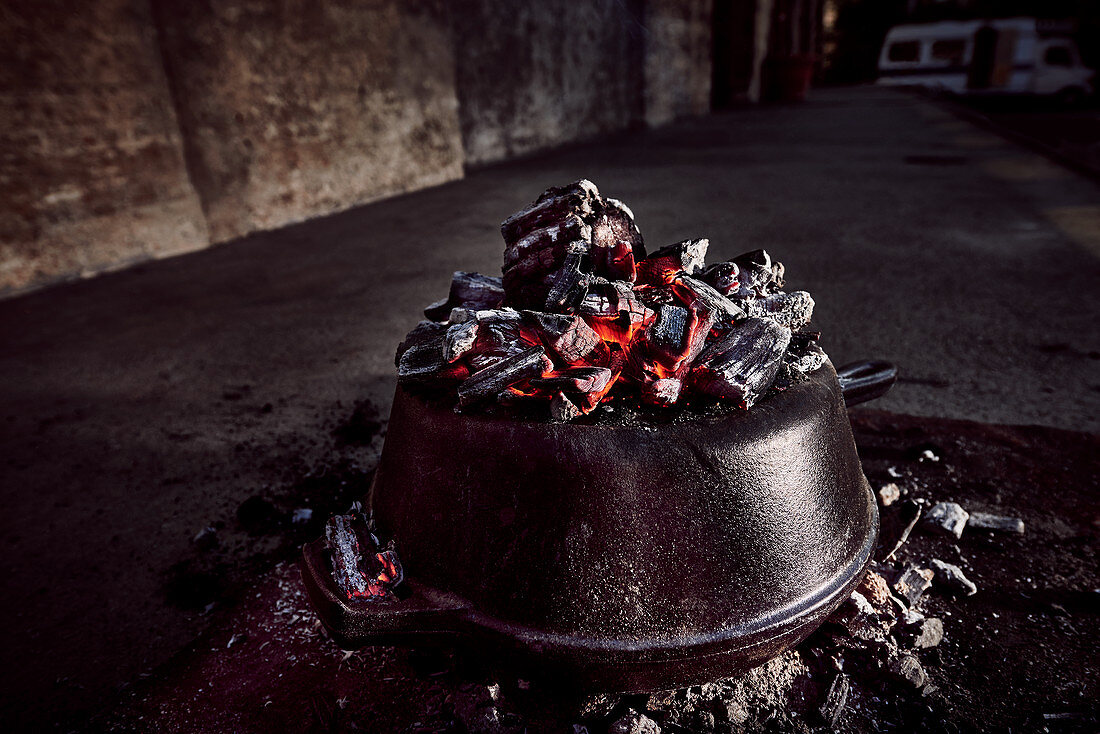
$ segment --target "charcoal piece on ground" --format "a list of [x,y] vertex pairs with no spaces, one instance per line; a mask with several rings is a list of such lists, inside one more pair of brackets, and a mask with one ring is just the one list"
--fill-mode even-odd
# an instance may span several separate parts
[[636,261],[645,257],[645,251],[641,234],[636,225],[633,214],[627,206],[618,200],[609,198],[604,201],[604,205],[596,216],[591,229],[592,255],[593,270],[596,274],[612,280],[621,280],[632,282],[636,279]]
[[582,415],[581,409],[576,405],[562,392],[558,392],[554,396],[550,404],[550,416],[552,420],[559,422],[568,422]]
[[543,377],[535,378],[530,381],[532,387],[542,390],[557,391],[564,391],[568,393],[586,393],[602,391],[607,385],[613,374],[611,369],[603,367],[574,367],[555,371]]
[[923,569],[911,564],[902,570],[892,584],[894,590],[907,601],[910,606],[916,604],[931,585],[934,574],[930,569]]
[[735,263],[731,261],[712,264],[704,269],[699,275],[699,279],[706,283],[723,295],[727,296],[738,291],[739,285],[740,267]]
[[934,617],[930,618],[919,618],[912,624],[906,624],[898,632],[898,638],[906,646],[915,649],[927,649],[936,647],[942,642],[944,635],[944,627],[941,619]]
[[325,528],[326,545],[331,554],[333,577],[338,587],[347,599],[368,595],[368,578],[359,568],[362,558],[361,539],[355,528],[356,516],[334,515],[327,522]]
[[453,275],[448,298],[434,303],[425,309],[425,315],[434,321],[441,321],[447,318],[454,307],[461,307],[476,309],[490,309],[500,307],[504,298],[504,290],[501,277],[487,276],[474,272],[457,271]]
[[935,575],[933,579],[936,586],[964,596],[970,596],[977,593],[977,586],[967,578],[961,568],[955,565],[947,563],[938,559],[932,559],[930,564]]
[[507,388],[516,383],[538,377],[554,368],[542,347],[533,347],[514,356],[503,359],[473,374],[460,384],[458,389],[459,407],[467,407],[483,401],[494,399]]
[[759,298],[779,290],[782,286],[783,265],[774,262],[766,250],[760,249],[741,254],[731,261],[738,266],[740,272],[739,277],[739,284],[737,292],[728,294],[739,298]]
[[606,357],[601,353],[607,349],[598,333],[589,326],[581,317],[530,311],[523,311],[522,316],[535,327],[546,347],[563,361],[572,365],[587,362],[606,361]]
[[675,378],[662,378],[645,383],[642,388],[642,400],[648,404],[663,407],[675,405],[679,399],[682,388],[682,381]]
[[694,275],[702,270],[709,243],[708,238],[685,240],[681,242],[666,246],[652,253],[637,265],[638,278],[641,282],[651,285],[669,284],[679,274]]
[[559,222],[531,231],[513,243],[506,246],[504,254],[503,268],[507,270],[541,252],[547,252],[563,254],[566,244],[577,240],[590,241],[592,237],[591,227],[575,214],[567,214]]
[[798,329],[810,322],[815,304],[809,293],[804,291],[796,291],[788,293],[776,293],[757,299],[749,304],[748,311],[749,315],[757,317],[768,318],[782,325],[792,329]]
[[922,527],[938,534],[960,538],[969,519],[969,514],[959,504],[952,502],[941,502],[936,504],[927,511],[922,522]]
[[927,680],[926,674],[918,659],[912,655],[901,655],[888,663],[887,669],[891,676],[896,680],[916,688],[920,688],[926,684]]
[[552,187],[543,192],[533,204],[517,212],[502,222],[501,232],[507,244],[511,244],[533,230],[563,221],[569,215],[576,215],[583,219],[588,219],[593,215],[600,202],[598,188],[590,181],[583,179],[562,187]]
[[991,532],[998,532],[1020,534],[1025,534],[1025,523],[1019,518],[998,515],[976,511],[971,511],[967,523],[967,528],[974,528]]
[[830,727],[835,727],[846,707],[850,686],[848,677],[842,673],[837,673],[830,684],[824,700],[818,710],[824,723]]
[[403,570],[395,552],[392,548],[379,552],[374,539],[367,530],[360,517],[355,515],[333,515],[327,522],[325,528],[325,541],[331,558],[333,578],[346,599],[381,599],[392,598],[392,589],[403,581]]
[[561,268],[555,273],[553,282],[546,297],[545,311],[571,312],[577,309],[586,295],[591,276],[585,270],[589,244],[581,242],[575,242],[570,245]]
[[742,319],[747,315],[742,308],[707,284],[702,281],[688,276],[682,275],[675,278],[672,284],[672,289],[680,299],[686,303],[698,306],[714,313],[718,323],[729,324]]
[[452,363],[473,349],[477,338],[480,326],[479,322],[475,319],[455,324],[448,328],[444,338],[443,354],[445,362]]
[[751,407],[771,385],[775,378],[791,337],[791,331],[769,320],[750,318],[704,348],[698,357],[691,373],[693,382],[700,391],[720,398],[735,401],[745,408]]

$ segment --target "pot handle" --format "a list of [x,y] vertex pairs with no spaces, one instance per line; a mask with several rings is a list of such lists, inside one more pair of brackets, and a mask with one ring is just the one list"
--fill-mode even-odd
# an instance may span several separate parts
[[894,384],[898,375],[898,369],[893,363],[882,361],[861,361],[846,364],[837,369],[837,374],[846,406],[850,407],[883,396]]
[[347,600],[337,587],[331,573],[324,539],[304,545],[300,569],[309,599],[322,622],[342,649],[353,650],[367,645],[405,643],[433,638],[449,638],[461,632],[468,604],[465,600],[406,579],[399,588],[405,593],[395,600]]

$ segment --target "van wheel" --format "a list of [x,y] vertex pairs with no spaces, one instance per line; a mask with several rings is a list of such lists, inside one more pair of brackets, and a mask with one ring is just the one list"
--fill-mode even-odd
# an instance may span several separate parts
[[1084,105],[1086,98],[1086,94],[1085,90],[1079,87],[1068,87],[1057,93],[1056,99],[1060,106],[1071,108],[1077,108]]

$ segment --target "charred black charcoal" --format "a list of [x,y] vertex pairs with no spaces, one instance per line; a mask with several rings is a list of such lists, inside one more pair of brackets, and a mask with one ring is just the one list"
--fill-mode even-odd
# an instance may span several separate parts
[[713,264],[705,269],[698,277],[723,295],[727,296],[738,291],[740,285],[739,281],[740,269],[736,263],[731,261]]
[[443,357],[446,362],[451,363],[471,351],[474,347],[478,336],[480,324],[475,318],[451,325],[446,332],[443,344]]
[[392,542],[386,549],[381,548],[378,540],[367,528],[361,516],[355,515],[336,515],[329,518],[325,528],[325,539],[331,560],[333,578],[340,590],[348,600],[386,601],[396,599],[394,591],[404,580],[403,568]]
[[553,364],[542,347],[533,347],[514,356],[503,359],[475,373],[465,380],[458,388],[459,407],[464,408],[482,401],[493,400],[508,387],[517,383],[537,377],[553,369]]
[[534,378],[529,381],[533,387],[544,388],[548,390],[563,391],[570,393],[588,393],[601,391],[608,385],[613,373],[609,368],[601,367],[575,367],[556,371],[543,377]]
[[782,288],[784,269],[782,264],[773,262],[767,250],[759,249],[739,255],[731,261],[739,267],[739,286],[736,292],[729,295],[742,299],[763,297],[772,293],[776,292]]
[[634,220],[633,213],[626,205],[615,199],[606,199],[602,208],[596,216],[591,229],[592,255],[594,274],[613,280],[622,280],[633,282],[636,277],[636,261],[645,257],[645,250],[641,234]]
[[502,278],[482,275],[475,272],[456,271],[453,276],[448,298],[432,304],[425,309],[425,316],[434,321],[446,320],[454,307],[463,307],[477,310],[497,308],[503,303],[504,291]]
[[395,355],[395,366],[399,366],[401,358],[407,350],[415,346],[432,343],[444,333],[447,327],[442,324],[431,321],[420,321],[398,346]]
[[799,329],[810,322],[815,304],[810,294],[804,291],[797,291],[789,293],[775,293],[750,302],[747,309],[749,315],[756,317],[767,318],[791,329]]
[[593,330],[580,316],[573,316],[527,311],[523,311],[523,316],[532,323],[545,346],[563,362],[574,365],[584,362],[595,363],[607,360],[604,354],[607,349],[598,333]]
[[687,304],[697,304],[715,314],[716,321],[727,325],[747,317],[745,311],[735,303],[701,280],[686,275],[682,275],[675,278],[672,284],[672,290]]
[[552,420],[559,422],[568,422],[582,415],[581,409],[575,404],[562,392],[558,392],[554,396],[550,404],[550,415]]
[[437,379],[444,379],[451,375],[450,366],[444,357],[444,342],[447,329],[443,325],[430,322],[423,322],[406,337],[399,347],[397,361],[399,382],[408,384],[415,383],[427,383]]
[[501,224],[501,231],[506,243],[511,244],[534,230],[562,222],[572,214],[586,220],[592,217],[599,203],[599,191],[592,182],[583,179],[566,186],[549,188],[530,206],[512,215]]
[[577,214],[567,214],[558,222],[530,232],[506,247],[504,255],[504,270],[506,271],[542,252],[551,251],[563,256],[566,245],[577,240],[592,241],[592,228]]
[[671,368],[683,358],[688,343],[691,314],[685,307],[674,305],[663,305],[657,309],[657,316],[646,332],[646,344],[649,349],[649,357]]
[[791,337],[790,330],[766,319],[750,318],[704,349],[691,373],[694,385],[703,392],[721,398],[735,401],[746,408],[751,407],[771,385],[775,378]]
[[569,246],[565,260],[556,274],[546,298],[545,309],[549,311],[572,312],[579,307],[587,293],[590,277],[586,270],[589,246],[585,243],[577,242]]
[[660,407],[667,407],[676,404],[679,399],[682,388],[682,380],[675,378],[662,378],[646,383],[642,389],[642,400],[648,404]]
[[638,277],[641,282],[651,285],[658,285],[671,282],[678,274],[694,275],[701,272],[709,245],[709,239],[701,239],[687,240],[664,247],[652,253],[638,264]]

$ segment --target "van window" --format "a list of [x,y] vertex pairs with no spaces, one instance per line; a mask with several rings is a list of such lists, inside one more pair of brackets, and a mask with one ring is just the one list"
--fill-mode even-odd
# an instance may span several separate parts
[[1067,47],[1063,46],[1049,46],[1045,52],[1044,63],[1050,66],[1064,66],[1069,67],[1073,65],[1072,57]]
[[920,41],[904,41],[894,43],[889,47],[887,55],[889,60],[895,62],[913,62],[919,60],[920,50]]
[[953,65],[963,65],[966,47],[966,41],[962,39],[951,39],[949,40],[938,40],[933,43],[931,49],[931,55],[934,60],[949,63]]

